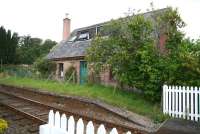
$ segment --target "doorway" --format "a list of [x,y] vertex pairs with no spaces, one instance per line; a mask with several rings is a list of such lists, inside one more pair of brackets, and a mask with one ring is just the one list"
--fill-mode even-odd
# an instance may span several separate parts
[[83,84],[87,82],[88,71],[87,68],[87,62],[85,61],[80,61],[80,84]]

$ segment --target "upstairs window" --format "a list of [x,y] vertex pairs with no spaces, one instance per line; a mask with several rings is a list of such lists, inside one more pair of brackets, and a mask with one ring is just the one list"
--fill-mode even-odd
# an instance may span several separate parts
[[86,33],[81,33],[78,38],[78,40],[89,40],[89,33],[88,32]]

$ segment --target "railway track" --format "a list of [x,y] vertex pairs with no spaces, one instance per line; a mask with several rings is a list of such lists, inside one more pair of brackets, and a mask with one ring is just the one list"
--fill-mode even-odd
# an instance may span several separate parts
[[27,115],[22,114],[18,113],[13,109],[11,109],[6,106],[0,104],[0,118],[1,118],[5,119],[8,123],[9,127],[4,134],[38,134],[38,126],[42,124],[43,123],[38,120],[36,120],[32,118],[27,118]]
[[[47,122],[48,118],[48,114],[49,110],[59,111],[60,113],[64,113],[68,116],[73,115],[76,121],[77,120],[81,117],[84,120],[85,124],[89,121],[93,121],[96,128],[101,124],[104,124],[107,129],[109,130],[114,127],[117,128],[118,132],[122,134],[128,131],[130,131],[134,134],[144,134],[149,132],[139,128],[143,126],[139,126],[138,124],[134,124],[134,122],[126,121],[122,120],[119,116],[113,115],[110,112],[110,118],[114,120],[116,122],[111,122],[111,121],[98,118],[94,114],[93,117],[90,113],[90,116],[85,115],[78,112],[71,111],[62,106],[46,103],[44,101],[33,99],[32,98],[38,94],[33,95],[31,99],[29,95],[29,97],[25,97],[23,93],[23,95],[18,92],[14,91],[16,90],[11,90],[3,89],[1,86],[0,91],[0,105],[1,105],[14,112],[18,115],[22,115],[22,116],[27,118],[38,124],[43,124]],[[43,96],[45,100],[52,100],[52,98],[47,98]],[[100,116],[102,116],[101,113]]]

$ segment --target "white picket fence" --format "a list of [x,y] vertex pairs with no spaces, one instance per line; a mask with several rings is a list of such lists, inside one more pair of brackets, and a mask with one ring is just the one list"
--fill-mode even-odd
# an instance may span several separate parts
[[[80,118],[76,124],[73,116],[68,117],[70,118],[68,120],[66,116],[64,113],[61,117],[59,112],[57,112],[54,114],[53,110],[50,110],[48,119],[48,123],[49,124],[41,125],[39,129],[39,134],[96,134],[108,134],[108,132],[106,132],[106,130],[103,124],[98,127],[97,132],[95,132],[95,129],[92,121],[89,121],[86,127],[85,133],[84,132],[84,124],[82,119]],[[109,134],[118,134],[118,133],[116,128],[113,128],[110,132]],[[131,132],[129,131],[125,134],[131,134]]]
[[181,118],[194,121],[200,121],[200,88],[194,87],[188,87],[182,86],[184,87],[178,86],[170,86],[164,85],[163,88],[163,113],[171,116],[177,118]]

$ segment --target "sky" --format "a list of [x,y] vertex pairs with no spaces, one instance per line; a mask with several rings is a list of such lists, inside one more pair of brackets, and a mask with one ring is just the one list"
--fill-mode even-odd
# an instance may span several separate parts
[[171,6],[178,9],[183,19],[187,25],[183,30],[185,32],[186,36],[191,38],[196,39],[200,37],[200,30],[199,26],[200,22],[200,0],[0,0],[0,26],[4,26],[6,28],[18,33],[21,36],[25,35],[29,35],[32,37],[38,37],[44,39],[50,39],[60,42],[62,39],[63,23],[63,19],[68,12],[71,20],[71,31],[77,28],[83,27],[110,20],[125,16],[129,9],[134,10],[132,9],[140,10],[144,13],[150,7],[150,3],[153,2],[155,9],[159,9]]

